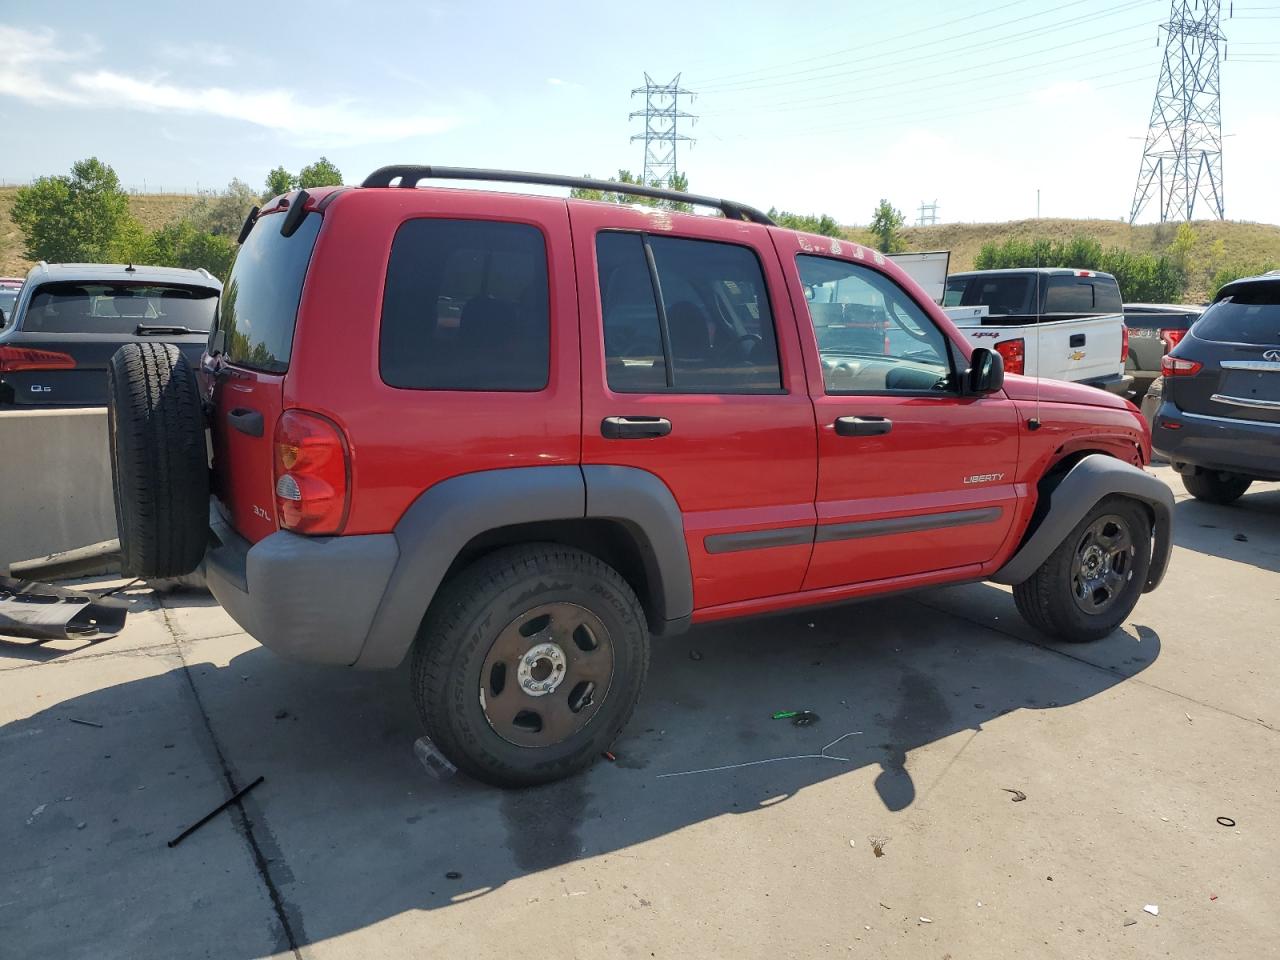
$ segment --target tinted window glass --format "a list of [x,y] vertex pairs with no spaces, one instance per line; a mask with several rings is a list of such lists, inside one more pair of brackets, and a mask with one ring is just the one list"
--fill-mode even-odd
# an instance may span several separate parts
[[1047,278],[1044,306],[1044,313],[1078,313],[1094,311],[1094,286],[1090,280],[1083,278],[1057,276]]
[[828,393],[918,392],[950,389],[953,380],[947,339],[918,305],[895,283],[872,269],[834,259],[800,255],[797,264],[823,364],[824,383]]
[[1102,277],[1093,279],[1094,295],[1094,310],[1105,313],[1121,313],[1123,309],[1122,299],[1117,282],[1113,279]]
[[[775,332],[762,271],[754,253],[745,247],[717,242],[605,232],[596,239],[609,387],[620,392],[671,390],[676,392],[743,393],[778,392],[782,387]],[[666,324],[665,341],[645,249],[646,241],[652,251]]]
[[214,289],[138,284],[58,282],[41,285],[33,294],[22,323],[23,329],[32,332],[55,333],[147,334],[149,328],[156,328],[155,333],[169,332],[166,328],[184,328],[196,333],[207,333],[212,323],[218,295]]
[[260,218],[241,247],[222,295],[216,330],[211,339],[211,352],[223,351],[227,360],[238,365],[273,373],[281,373],[288,369],[298,308],[307,267],[322,220],[319,214],[313,212],[307,215],[293,235],[284,238],[280,231],[284,215],[274,214]]
[[392,386],[421,389],[488,391],[536,391],[547,387],[550,349],[547,260],[543,236],[537,228],[526,224],[458,220],[416,219],[401,225],[393,242],[384,296],[380,345],[380,367],[383,381]]
[[1031,279],[1024,275],[1001,275],[997,276],[982,276],[956,277],[948,280],[944,302],[945,306],[987,306],[992,316],[1026,313]]
[[1210,306],[1192,328],[1192,333],[1195,337],[1206,340],[1268,346],[1280,346],[1280,283],[1260,283],[1242,288]]
[[19,291],[19,288],[0,288],[0,326],[2,326],[11,319],[13,308],[16,302]]

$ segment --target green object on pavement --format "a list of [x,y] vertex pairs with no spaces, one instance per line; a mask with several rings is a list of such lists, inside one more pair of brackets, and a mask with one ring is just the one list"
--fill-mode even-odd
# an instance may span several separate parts
[[787,719],[795,717],[798,715],[799,711],[792,710],[788,711],[779,711],[772,714],[772,719]]

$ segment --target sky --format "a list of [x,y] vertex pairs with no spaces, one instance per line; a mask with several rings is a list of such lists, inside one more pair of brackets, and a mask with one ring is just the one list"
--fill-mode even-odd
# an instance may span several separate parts
[[[0,20],[0,124],[8,143],[0,153],[0,181],[13,183],[68,170],[75,160],[96,154],[132,189],[175,192],[224,187],[234,176],[260,188],[269,169],[281,164],[293,171],[325,154],[353,184],[382,164],[413,162],[606,176],[643,167],[636,87],[680,76],[692,145],[681,143],[677,159],[693,191],[801,213],[829,213],[843,223],[866,223],[882,196],[916,220],[920,203],[937,201],[940,222],[1019,220],[1042,216],[1128,219],[1161,58],[1159,24],[1169,18],[1168,0],[993,0],[981,3],[923,0],[875,5],[854,0],[621,4],[562,2],[307,3],[307,18],[293,22],[267,4],[224,0],[215,8],[154,0],[104,3],[6,0]],[[1221,26],[1229,42],[1221,73],[1227,218],[1280,223],[1280,0],[1241,0]],[[1153,204],[1139,220],[1159,219]]]

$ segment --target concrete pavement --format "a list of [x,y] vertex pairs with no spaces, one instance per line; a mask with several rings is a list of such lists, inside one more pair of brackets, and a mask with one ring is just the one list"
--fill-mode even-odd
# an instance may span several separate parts
[[[1092,646],[1050,645],[1021,623],[1007,590],[979,584],[836,609],[711,627],[656,645],[652,672],[641,706],[614,753],[584,776],[537,790],[503,793],[466,780],[432,781],[412,754],[418,730],[405,673],[363,674],[285,663],[250,640],[207,598],[136,591],[126,633],[101,645],[0,643],[0,957],[762,957],[1272,957],[1280,848],[1276,600],[1280,598],[1280,485],[1260,485],[1233,509],[1190,502],[1179,492],[1177,547],[1167,584],[1141,601],[1126,629]],[[267,781],[172,851],[164,842],[258,774]],[[769,717],[777,709],[813,709],[821,721],[804,729]],[[827,755],[694,773],[690,771],[814,753],[849,732]]]

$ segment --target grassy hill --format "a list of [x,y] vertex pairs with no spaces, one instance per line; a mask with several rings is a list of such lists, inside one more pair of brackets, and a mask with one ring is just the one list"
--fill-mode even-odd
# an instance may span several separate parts
[[[18,187],[0,187],[0,275],[24,277],[33,263],[24,257],[22,236],[10,218],[10,213]],[[129,202],[132,213],[149,230],[154,230],[181,217],[198,199],[193,195],[171,194],[140,194],[130,196]]]
[[[1002,242],[1008,238],[1066,240],[1078,235],[1092,236],[1106,248],[1116,247],[1135,254],[1165,252],[1177,229],[1177,224],[1153,224],[1132,226],[1115,220],[1035,219],[994,224],[962,223],[904,228],[903,235],[909,251],[951,250],[950,271],[970,270],[981,246],[988,241]],[[1269,260],[1280,263],[1280,225],[1210,220],[1192,223],[1198,239],[1189,259],[1189,286],[1185,299],[1194,302],[1206,297],[1209,278],[1218,267],[1233,263],[1260,263]]]

